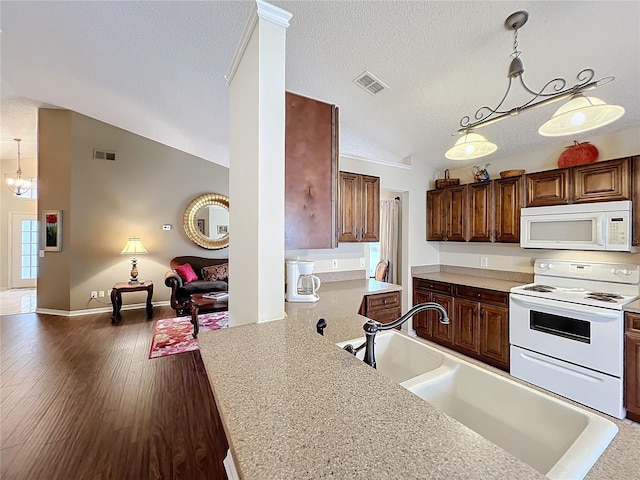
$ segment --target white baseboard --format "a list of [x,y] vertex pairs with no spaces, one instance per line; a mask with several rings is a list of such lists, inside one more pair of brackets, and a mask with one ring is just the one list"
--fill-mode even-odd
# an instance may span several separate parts
[[[46,314],[71,317],[102,313],[113,312],[112,306],[104,307],[69,311],[41,308],[36,308],[35,313],[42,314]],[[142,309],[146,308],[146,303],[140,303],[136,304],[130,304],[121,306],[121,311],[129,310]],[[158,302],[153,302],[153,306],[168,306],[170,301],[160,301]]]

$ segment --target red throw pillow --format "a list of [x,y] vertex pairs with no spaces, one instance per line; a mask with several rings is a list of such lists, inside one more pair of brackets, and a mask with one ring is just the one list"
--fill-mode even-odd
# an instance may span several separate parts
[[186,263],[186,264],[177,266],[173,269],[182,278],[184,282],[191,282],[198,279],[197,275],[190,264]]

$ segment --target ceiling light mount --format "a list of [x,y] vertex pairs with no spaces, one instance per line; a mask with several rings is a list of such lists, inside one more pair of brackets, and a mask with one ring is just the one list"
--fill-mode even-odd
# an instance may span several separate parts
[[[509,66],[507,89],[502,98],[495,107],[483,106],[477,109],[473,117],[466,115],[460,119],[459,128],[456,133],[465,136],[475,129],[489,125],[512,116],[516,116],[529,109],[565,99],[571,98],[571,101],[559,109],[552,118],[540,127],[539,133],[544,136],[554,136],[571,135],[600,127],[619,119],[624,113],[624,108],[614,105],[609,105],[593,97],[584,97],[583,93],[609,83],[615,79],[611,76],[594,81],[595,73],[593,69],[585,68],[576,75],[577,82],[569,87],[565,78],[558,77],[549,81],[539,90],[532,89],[523,81],[524,66],[520,57],[521,53],[518,49],[518,30],[528,21],[528,12],[519,10],[509,16],[505,21],[505,28],[514,31],[513,51],[510,55],[512,59]],[[509,95],[514,79],[518,79],[522,88],[532,97],[522,105],[507,109],[502,106]],[[450,159],[455,146],[444,155]],[[455,156],[456,159],[469,159],[469,156]],[[487,149],[487,154],[492,153],[496,149]]]

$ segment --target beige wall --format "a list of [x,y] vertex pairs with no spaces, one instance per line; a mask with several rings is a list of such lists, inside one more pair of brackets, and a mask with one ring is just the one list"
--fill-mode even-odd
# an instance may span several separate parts
[[[4,290],[11,287],[10,282],[9,273],[10,259],[9,261],[10,235],[10,218],[13,213],[37,214],[37,200],[17,197],[4,185],[0,188],[0,290]],[[15,158],[3,159],[0,163],[0,180],[4,184],[5,180],[5,174],[14,176],[17,169],[17,146]],[[37,164],[36,159],[32,159],[21,157],[21,169],[23,173],[23,178],[37,177]]]
[[[214,258],[227,258],[228,250],[205,250],[188,241],[182,226],[182,216],[189,202],[200,194],[212,192],[228,195],[228,169],[85,116],[65,110],[40,109],[39,114],[39,170],[40,194],[38,210],[63,209],[63,252],[49,252],[41,259],[38,283],[38,309],[72,311],[103,307],[110,304],[108,297],[96,300],[89,300],[90,290],[109,290],[116,282],[128,280],[132,258],[119,254],[129,236],[138,235],[150,254],[138,256],[139,279],[154,281],[154,301],[167,301],[170,290],[164,284],[164,277],[170,258],[180,255],[193,255]],[[96,160],[92,158],[94,148],[116,151],[116,161]],[[123,294],[123,304],[144,302],[145,293]],[[172,224],[172,231],[162,231],[162,224]]]

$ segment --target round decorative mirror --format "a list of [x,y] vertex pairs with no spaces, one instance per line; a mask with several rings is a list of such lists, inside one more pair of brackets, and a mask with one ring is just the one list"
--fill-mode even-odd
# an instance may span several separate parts
[[198,196],[189,204],[185,211],[183,218],[183,224],[185,232],[188,238],[196,244],[207,249],[220,249],[228,247],[229,243],[229,234],[228,230],[229,220],[229,200],[227,196],[220,194],[211,193]]

